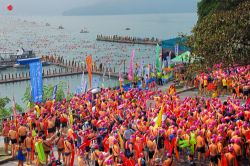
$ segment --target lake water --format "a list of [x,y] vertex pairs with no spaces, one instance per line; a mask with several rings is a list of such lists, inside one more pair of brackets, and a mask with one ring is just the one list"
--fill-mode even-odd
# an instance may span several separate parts
[[[93,58],[97,65],[101,63],[108,67],[115,67],[116,71],[123,70],[120,66],[122,60],[126,60],[125,69],[128,70],[130,56],[133,48],[135,51],[135,63],[153,64],[155,55],[155,46],[149,46],[113,43],[99,42],[95,40],[98,34],[107,35],[119,35],[139,37],[155,37],[161,40],[175,37],[181,32],[189,34],[197,19],[196,13],[177,13],[173,14],[158,14],[136,15],[124,15],[102,16],[76,16],[30,17],[4,16],[0,16],[0,52],[14,52],[19,48],[30,49],[34,50],[37,56],[48,55],[58,55],[70,60],[82,61],[87,54],[92,54]],[[29,84],[29,81],[14,83],[0,84],[0,97],[6,96],[10,97],[15,96],[17,102],[21,103],[21,98],[24,93],[25,89]],[[44,79],[43,84],[50,84],[54,85],[62,81],[69,82],[70,86],[71,92],[75,92],[76,88],[80,85],[81,79],[81,75],[73,76],[48,79]],[[28,71],[28,69],[10,69],[1,71],[0,74],[17,73]],[[110,86],[118,84],[117,80],[111,79],[109,82],[106,78],[105,85]],[[95,76],[94,80],[96,86],[101,84],[102,80],[101,76]],[[84,34],[79,33],[85,26],[90,33]],[[65,28],[61,30],[57,28],[61,25]],[[132,29],[128,31],[124,29],[127,27]],[[47,22],[51,26],[44,26]]]

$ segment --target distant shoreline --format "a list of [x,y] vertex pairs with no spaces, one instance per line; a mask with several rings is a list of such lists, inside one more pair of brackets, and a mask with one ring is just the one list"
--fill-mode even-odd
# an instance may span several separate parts
[[32,16],[24,14],[22,15],[23,14],[9,15],[3,15],[5,14],[0,15],[0,17],[56,17],[61,16],[70,17],[73,16],[71,17],[91,16],[122,16],[139,15],[137,16],[144,15],[153,15],[170,14],[194,14],[198,15],[197,14],[196,12],[180,12],[182,13],[174,12],[170,13],[170,12],[168,13],[139,13],[131,14],[133,13],[125,14],[94,14],[78,15],[65,15],[61,14],[57,15],[32,15]]
[[118,13],[102,14],[66,14],[62,13],[62,15],[53,15],[56,16],[117,16],[122,15],[120,16],[131,15],[152,15],[156,14],[154,15],[163,14],[198,14],[195,12],[158,12],[156,13],[147,12],[143,13]]

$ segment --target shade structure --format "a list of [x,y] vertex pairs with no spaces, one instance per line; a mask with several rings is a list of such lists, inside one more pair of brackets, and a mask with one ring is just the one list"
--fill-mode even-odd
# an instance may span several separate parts
[[171,62],[175,63],[182,62],[184,63],[189,61],[190,53],[191,52],[187,51],[185,52],[171,60]]
[[17,64],[23,65],[27,65],[34,62],[39,62],[40,60],[40,58],[29,58],[25,59],[19,59],[17,60]]

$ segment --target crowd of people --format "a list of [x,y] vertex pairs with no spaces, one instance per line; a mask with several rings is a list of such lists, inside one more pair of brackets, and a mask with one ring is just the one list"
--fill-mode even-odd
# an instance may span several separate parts
[[207,72],[204,72],[200,73],[196,71],[183,72],[186,70],[179,70],[175,71],[175,80],[181,84],[188,87],[196,87],[199,91],[199,95],[214,97],[229,95],[231,95],[235,99],[242,99],[246,100],[248,96],[250,93],[250,65],[244,66],[240,66],[225,68],[223,69],[220,65],[214,67]]
[[197,75],[195,85],[200,88],[199,89],[200,93],[206,95],[210,92],[214,93],[215,98],[219,95],[232,94],[233,92],[233,98],[243,99],[247,99],[248,96],[250,92],[250,65],[247,66],[232,67],[225,69],[223,69],[219,67],[218,69],[212,70],[212,72],[208,74],[204,73]]
[[[80,95],[76,95],[68,101],[66,99],[60,102],[56,102],[49,100],[44,103],[38,103],[26,113],[14,116],[14,118],[4,120],[2,134],[4,138],[6,154],[8,150],[9,141],[11,141],[11,155],[18,160],[21,166],[25,160],[30,165],[34,160],[36,165],[58,165],[62,164],[69,166],[76,164],[80,166],[88,165],[105,166],[132,166],[159,165],[168,166],[183,162],[187,165],[194,165],[198,162],[202,164],[204,162],[210,161],[210,165],[228,165],[233,166],[242,164],[243,158],[249,161],[250,122],[249,124],[250,112],[250,99],[241,103],[239,99],[235,99],[228,97],[226,101],[222,101],[218,98],[188,97],[182,99],[174,91],[168,92],[145,90],[141,90],[134,88],[128,91],[105,89],[101,89],[99,93],[94,94],[90,92]],[[35,147],[36,143],[42,143],[46,160],[45,163],[41,163],[40,154]],[[198,154],[198,161],[194,159]],[[54,155],[56,150],[59,155]]]

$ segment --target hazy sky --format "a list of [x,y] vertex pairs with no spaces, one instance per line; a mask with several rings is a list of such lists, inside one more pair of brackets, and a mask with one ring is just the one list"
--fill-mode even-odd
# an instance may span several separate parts
[[[111,3],[118,4],[116,5],[127,3],[125,4],[131,3],[132,6],[135,1],[137,1],[143,6],[145,2],[149,1],[157,3],[164,3],[165,6],[165,4],[177,6],[177,5],[181,8],[192,8],[192,11],[195,5],[196,7],[197,0],[0,0],[0,15],[5,14],[27,15],[60,15],[65,11],[73,8],[89,6],[89,7],[97,5],[101,3]],[[14,8],[12,12],[8,12],[6,9],[7,4],[12,4]],[[182,3],[185,2],[185,4]]]

